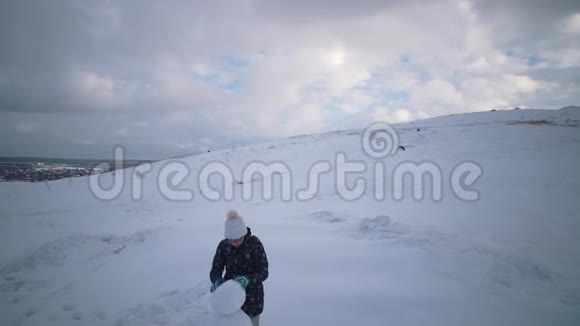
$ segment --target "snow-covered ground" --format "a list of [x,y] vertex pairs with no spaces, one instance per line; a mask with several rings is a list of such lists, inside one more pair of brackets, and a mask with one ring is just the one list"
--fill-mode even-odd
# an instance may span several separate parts
[[[133,201],[129,185],[132,169],[126,170],[127,184],[122,195],[111,201],[98,200],[90,190],[88,176],[45,183],[0,183],[0,325],[205,325],[209,317],[209,271],[214,251],[223,234],[223,223],[227,209],[236,208],[265,246],[270,262],[270,278],[265,282],[266,306],[260,322],[264,325],[580,325],[580,107],[557,110],[513,110],[448,116],[396,125],[404,150],[380,160],[386,165],[384,200],[375,200],[373,186],[381,183],[371,169],[376,160],[362,153],[360,129],[305,136],[204,154],[181,159],[192,171],[179,188],[193,190],[193,200],[178,202],[166,199],[157,186],[158,174],[168,162],[158,162],[143,177],[143,199]],[[241,171],[250,161],[283,162],[290,168],[294,192],[307,184],[309,167],[322,159],[334,164],[337,152],[343,152],[349,160],[365,161],[369,168],[363,175],[368,189],[362,198],[347,202],[337,191],[333,173],[322,174],[316,196],[309,200],[282,201],[278,190],[270,202],[257,197],[247,202],[240,197],[241,181],[259,188],[260,180],[242,178]],[[428,186],[424,200],[414,200],[408,186],[401,201],[393,200],[391,174],[399,162],[432,162],[442,171],[442,199],[434,201]],[[198,173],[208,162],[224,162],[234,171],[234,200],[208,201],[198,189]],[[451,172],[464,161],[475,162],[484,172],[472,187],[480,193],[477,201],[460,200],[451,189]],[[102,175],[104,185],[110,184],[113,173]],[[211,186],[220,187],[219,178],[212,178]]]

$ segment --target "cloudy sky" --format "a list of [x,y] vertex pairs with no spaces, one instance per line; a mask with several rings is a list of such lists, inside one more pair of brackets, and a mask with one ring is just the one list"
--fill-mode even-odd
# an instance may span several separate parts
[[0,2],[0,156],[32,156],[82,158],[111,158],[114,145],[124,145],[130,158],[163,158],[294,135],[348,128],[361,128],[374,120],[397,122],[453,113],[518,107],[555,108],[580,103],[580,1],[467,1],[307,0],[165,1],[59,0],[47,1],[9,0]]

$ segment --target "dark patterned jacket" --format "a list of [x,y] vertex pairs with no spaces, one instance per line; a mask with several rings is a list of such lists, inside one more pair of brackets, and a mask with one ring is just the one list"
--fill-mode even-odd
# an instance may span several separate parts
[[[213,260],[210,276],[212,284],[221,278],[228,280],[236,276],[247,276],[250,281],[246,289],[246,300],[242,306],[242,310],[251,317],[261,314],[264,307],[264,294],[263,283],[268,277],[268,260],[263,246],[259,238],[251,234],[251,230],[248,226],[248,231],[241,245],[237,248],[233,247],[226,238],[220,242],[216,250]],[[221,276],[225,267],[225,276]]]

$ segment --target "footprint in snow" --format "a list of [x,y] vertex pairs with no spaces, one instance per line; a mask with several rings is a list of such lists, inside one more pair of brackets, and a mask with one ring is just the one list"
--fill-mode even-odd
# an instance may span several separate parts
[[172,290],[163,293],[152,303],[143,305],[139,305],[125,311],[118,318],[116,325],[131,326],[156,324],[171,325],[196,325],[200,323],[205,326],[204,321],[208,314],[207,302],[207,297],[210,285],[208,282],[202,282],[193,288],[182,290]]
[[29,318],[37,314],[38,312],[39,311],[35,308],[30,308],[25,311],[25,317],[28,318]]
[[319,210],[321,211],[315,211],[310,214],[320,221],[333,224],[334,223],[338,223],[346,221],[346,219],[342,217],[336,215],[336,213],[329,211],[323,210]]

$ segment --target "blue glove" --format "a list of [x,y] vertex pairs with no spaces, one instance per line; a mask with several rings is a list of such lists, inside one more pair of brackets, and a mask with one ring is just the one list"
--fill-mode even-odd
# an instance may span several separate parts
[[224,279],[219,279],[217,280],[213,283],[211,287],[210,292],[214,292],[220,285],[224,283]]
[[246,276],[235,276],[233,279],[239,283],[245,289],[246,289],[250,282],[249,278]]

